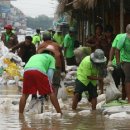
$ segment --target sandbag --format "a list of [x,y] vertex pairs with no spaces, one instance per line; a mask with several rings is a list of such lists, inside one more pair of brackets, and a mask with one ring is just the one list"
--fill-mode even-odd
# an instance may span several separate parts
[[81,64],[80,63],[84,57],[88,56],[88,54],[89,56],[91,52],[91,48],[89,47],[79,47],[74,50],[74,54],[76,59],[77,64]]
[[107,103],[113,100],[115,100],[119,98],[120,96],[121,98],[121,92],[117,89],[114,81],[112,77],[111,72],[108,72],[107,79],[109,79],[110,82],[107,84],[106,84],[105,88],[106,86],[106,101]]
[[57,94],[58,99],[62,98],[60,99],[65,100],[67,99],[67,92],[65,87],[63,86],[59,88],[58,91],[58,96]]

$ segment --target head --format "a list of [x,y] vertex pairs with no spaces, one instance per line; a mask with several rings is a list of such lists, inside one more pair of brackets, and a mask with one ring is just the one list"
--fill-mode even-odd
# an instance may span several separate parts
[[8,24],[4,26],[4,29],[6,29],[6,33],[8,33],[8,34],[12,32],[13,28],[12,25]]
[[130,25],[129,23],[126,27],[126,32],[129,39],[130,37]]
[[95,32],[97,35],[101,35],[103,31],[103,28],[101,24],[97,24],[95,27]]
[[32,43],[32,37],[30,36],[26,36],[25,39],[25,45],[28,46]]
[[93,64],[95,68],[99,69],[103,67],[106,62],[107,59],[106,58],[104,55],[104,54],[103,50],[99,49],[96,49],[95,52],[91,53],[90,58],[92,62],[92,64]]
[[74,28],[72,26],[71,28],[70,26],[69,31],[70,36],[73,36],[76,32]]
[[36,29],[36,33],[40,34],[40,29]]
[[53,30],[52,28],[49,28],[47,31],[51,33]]
[[113,33],[113,27],[111,25],[107,25],[105,28],[105,33],[106,37],[111,37]]
[[51,40],[51,33],[49,31],[45,31],[44,33],[43,31],[43,39],[44,41]]

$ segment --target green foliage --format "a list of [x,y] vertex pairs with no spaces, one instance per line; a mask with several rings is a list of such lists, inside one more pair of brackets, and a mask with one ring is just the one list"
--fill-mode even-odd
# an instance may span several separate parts
[[53,23],[53,18],[47,17],[49,16],[41,15],[35,18],[29,17],[27,17],[27,27],[33,28],[34,29],[39,28],[43,30],[47,29],[51,27],[52,27]]

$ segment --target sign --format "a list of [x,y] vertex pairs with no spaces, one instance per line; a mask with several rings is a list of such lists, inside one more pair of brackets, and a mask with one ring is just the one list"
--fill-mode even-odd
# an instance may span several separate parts
[[0,5],[0,13],[6,13],[10,12],[10,8],[5,6]]

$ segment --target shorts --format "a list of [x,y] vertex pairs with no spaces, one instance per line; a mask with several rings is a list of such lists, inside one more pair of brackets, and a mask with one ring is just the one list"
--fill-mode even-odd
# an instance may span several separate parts
[[50,84],[47,76],[41,72],[37,70],[28,70],[24,72],[23,88],[23,94],[37,94],[38,91],[39,95],[43,95],[52,93],[53,91],[52,85]]
[[88,91],[89,96],[88,100],[90,101],[93,99],[91,98],[96,98],[98,96],[97,91],[97,86],[94,86],[91,82],[86,86],[80,81],[77,79],[76,80],[76,84],[75,88],[74,93],[78,93],[80,96],[79,102],[82,98],[82,93],[86,91]]
[[125,62],[122,64],[122,68],[124,72],[125,76],[125,83],[130,83],[130,62]]
[[125,80],[125,76],[124,72],[122,68],[118,68],[118,70],[115,66],[114,69],[112,73],[112,76],[114,80],[116,86],[118,89],[119,84],[120,86],[120,82],[121,80],[123,87],[124,85]]
[[70,58],[66,58],[66,64],[69,66],[78,64],[76,62],[75,56],[74,56]]
[[61,76],[61,72],[60,68],[56,68],[55,73],[54,71],[53,82],[53,87],[55,88],[59,88],[60,86]]

